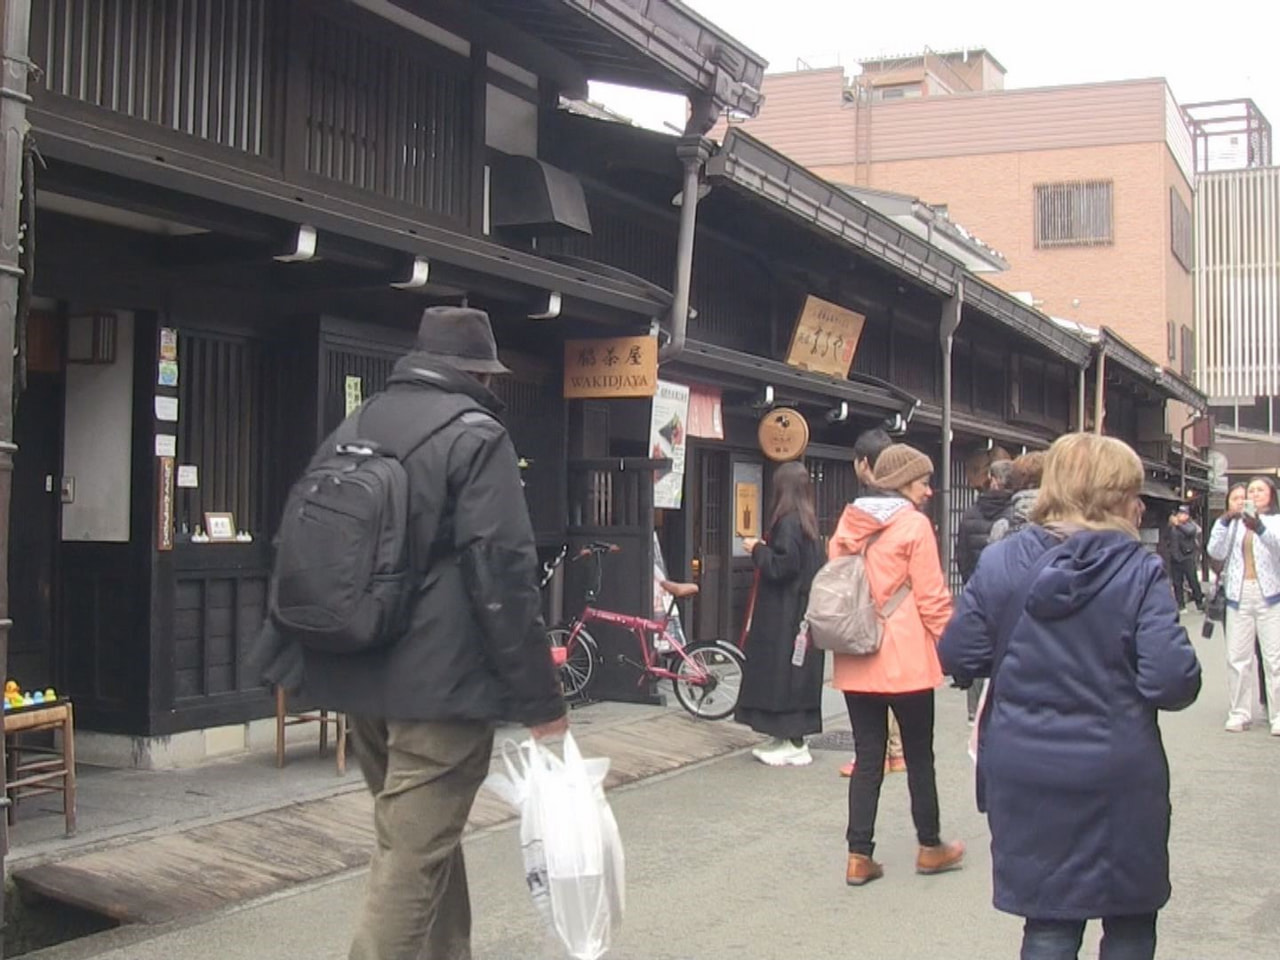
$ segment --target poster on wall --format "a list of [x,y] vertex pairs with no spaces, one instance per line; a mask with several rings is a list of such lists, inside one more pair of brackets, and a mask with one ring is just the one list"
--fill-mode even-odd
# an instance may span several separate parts
[[760,489],[755,483],[735,483],[735,535],[739,538],[761,538],[760,520]]
[[668,459],[673,463],[670,469],[655,475],[654,507],[658,509],[680,509],[682,504],[689,404],[689,390],[687,386],[659,380],[651,407],[650,456],[654,459]]
[[345,416],[349,416],[363,403],[363,382],[360,376],[346,376],[344,386]]
[[[750,536],[759,538],[766,529],[767,520],[760,515],[766,508],[764,500],[764,466],[760,463],[737,461],[732,466],[735,513],[732,553],[735,558],[747,558],[749,554],[744,545],[745,537]],[[745,521],[749,521],[750,529],[746,529]]]

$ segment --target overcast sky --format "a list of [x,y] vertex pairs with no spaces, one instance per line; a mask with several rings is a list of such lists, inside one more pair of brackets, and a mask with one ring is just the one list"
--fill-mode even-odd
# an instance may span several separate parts
[[[1006,87],[1023,87],[1163,76],[1180,103],[1251,97],[1280,133],[1280,4],[1273,0],[1167,0],[1158,4],[1145,0],[1073,0],[1056,4],[994,0],[978,4],[921,0],[909,3],[856,0],[686,0],[687,4],[769,61],[771,72],[797,69],[799,59],[814,67],[844,64],[850,73],[857,73],[856,61],[865,57],[982,46],[1007,68]],[[664,119],[683,124],[683,102],[599,87],[592,94],[646,125],[659,126]]]

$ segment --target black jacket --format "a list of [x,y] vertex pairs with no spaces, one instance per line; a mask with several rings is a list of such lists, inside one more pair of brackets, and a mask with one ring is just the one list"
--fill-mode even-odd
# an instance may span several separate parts
[[746,661],[736,719],[774,737],[794,738],[820,732],[824,657],[821,650],[810,650],[802,667],[794,667],[791,662],[795,639],[806,609],[812,580],[823,561],[821,543],[806,537],[798,517],[791,513],[779,519],[770,532],[769,542],[757,545],[751,557],[760,577],[755,608],[745,649]]
[[1193,521],[1188,521],[1182,525],[1166,524],[1167,538],[1167,553],[1168,559],[1176,563],[1182,563],[1199,557],[1200,549],[1199,541],[1200,529]]
[[962,579],[967,582],[977,567],[980,554],[988,544],[993,525],[1010,503],[1011,492],[1002,490],[984,490],[979,495],[978,499],[965,510],[960,521],[956,544],[956,563]]
[[[369,402],[360,425],[361,438],[384,443],[411,432],[413,419],[428,405],[450,404],[458,417],[404,459],[410,482],[412,547],[426,576],[414,602],[407,635],[389,646],[358,655],[330,655],[302,649],[302,697],[316,705],[358,715],[401,720],[513,720],[530,726],[562,717],[565,708],[550,655],[542,615],[534,540],[513,446],[497,415],[501,403],[474,379],[424,355],[411,354],[398,362],[385,392]],[[266,630],[263,655],[268,680],[288,683],[290,653]]]

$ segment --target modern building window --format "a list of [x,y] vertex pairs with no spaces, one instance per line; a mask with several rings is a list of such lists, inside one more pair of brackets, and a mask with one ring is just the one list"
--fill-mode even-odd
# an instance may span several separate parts
[[1179,329],[1177,324],[1172,321],[1168,321],[1166,325],[1167,335],[1167,360],[1171,363],[1177,360],[1177,354],[1179,335]]
[[882,100],[889,100],[920,97],[922,93],[921,85],[917,83],[904,84],[885,86],[876,89],[875,96]]
[[1091,180],[1039,185],[1035,186],[1035,247],[1040,248],[1079,246],[1108,245],[1113,242],[1113,183],[1109,181]]
[[1184,377],[1190,378],[1194,375],[1195,361],[1195,331],[1187,326],[1181,326],[1181,340],[1182,344],[1181,351],[1181,372]]
[[1170,187],[1171,249],[1175,257],[1188,273],[1193,269],[1193,232],[1191,212],[1175,188]]

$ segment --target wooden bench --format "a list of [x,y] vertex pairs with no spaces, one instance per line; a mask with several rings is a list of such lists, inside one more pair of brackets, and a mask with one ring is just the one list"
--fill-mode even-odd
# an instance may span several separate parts
[[[4,714],[4,725],[8,770],[6,789],[11,801],[8,818],[11,825],[15,820],[19,800],[28,797],[53,793],[61,794],[67,835],[72,836],[76,830],[76,774],[73,711],[70,701],[62,700],[45,707],[30,707]],[[54,748],[24,746],[19,739],[20,735],[53,730],[57,735]]]
[[324,709],[290,713],[288,709],[287,696],[283,688],[277,686],[275,690],[276,704],[276,760],[278,769],[285,765],[285,731],[290,726],[309,723],[319,723],[319,748],[322,755],[327,750],[330,725],[336,727],[336,758],[338,775],[345,775],[346,769],[347,724],[345,714],[329,711]]

